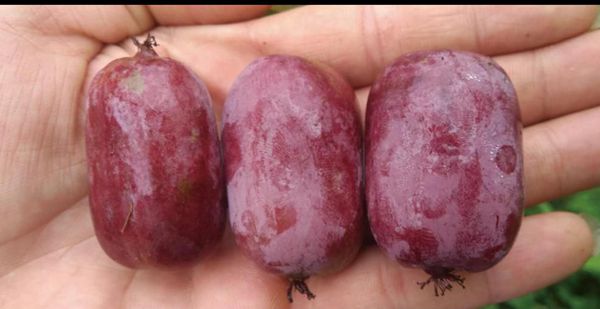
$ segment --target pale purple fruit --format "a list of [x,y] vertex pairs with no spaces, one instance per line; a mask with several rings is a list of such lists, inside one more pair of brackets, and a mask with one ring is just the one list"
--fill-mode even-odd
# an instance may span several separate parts
[[337,271],[350,263],[360,248],[365,220],[361,200],[361,133],[354,92],[344,79],[332,70],[297,57],[276,55],[259,58],[250,64],[235,81],[225,103],[223,121],[223,142],[227,181],[230,220],[237,244],[247,256],[269,271],[287,276],[291,281],[288,296],[290,302],[292,286],[310,298],[315,297],[304,284],[304,279],[312,275]]
[[467,52],[449,51],[424,51],[406,55],[387,67],[374,84],[369,95],[366,119],[366,191],[370,227],[379,246],[391,257],[405,265],[422,268],[433,277],[420,286],[434,280],[436,295],[450,287],[449,282],[454,281],[462,285],[463,278],[452,273],[452,270],[483,271],[498,263],[510,250],[520,226],[523,208],[523,188],[522,129],[516,93],[506,73],[491,58]]

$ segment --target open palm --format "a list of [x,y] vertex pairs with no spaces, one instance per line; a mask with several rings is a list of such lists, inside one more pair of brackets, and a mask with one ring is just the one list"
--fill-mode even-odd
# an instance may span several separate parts
[[363,115],[369,86],[384,66],[403,53],[416,50],[444,48],[465,49],[493,56],[513,80],[519,97],[524,125],[526,203],[530,205],[600,184],[600,89],[597,78],[600,68],[600,31],[587,32],[596,15],[596,7],[305,7],[258,19],[267,7],[154,7],[88,6],[84,7],[4,7],[0,8],[0,217],[0,308],[435,308],[468,308],[509,299],[556,282],[579,268],[590,255],[594,245],[591,232],[582,218],[569,213],[553,213],[526,217],[513,249],[503,261],[485,273],[465,274],[467,290],[457,289],[437,299],[431,290],[422,290],[414,283],[427,277],[421,270],[405,268],[384,256],[372,243],[363,249],[354,263],[340,273],[307,280],[317,297],[311,301],[297,295],[293,304],[286,303],[286,279],[264,272],[239,253],[228,230],[216,253],[190,268],[167,271],[126,269],[108,258],[96,241],[88,208],[83,106],[86,87],[93,75],[111,60],[135,53],[128,36],[141,37],[151,30],[159,43],[158,54],[179,60],[195,71],[208,84],[219,119],[225,95],[239,71],[255,58],[269,53],[292,54],[327,63],[341,72],[356,89]]

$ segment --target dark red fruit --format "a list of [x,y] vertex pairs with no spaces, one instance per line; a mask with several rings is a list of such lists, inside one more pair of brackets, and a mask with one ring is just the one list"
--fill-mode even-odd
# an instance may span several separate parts
[[155,40],[151,36],[142,44],[136,42],[140,51],[133,57],[117,59],[109,64],[96,75],[90,86],[87,108],[86,146],[90,188],[89,199],[96,235],[104,251],[117,262],[130,267],[163,266],[179,265],[193,262],[217,243],[223,233],[225,220],[223,171],[216,126],[209,93],[201,80],[180,63],[172,59],[159,57],[152,48]]
[[308,276],[338,271],[353,260],[361,244],[365,223],[361,200],[361,133],[354,92],[344,79],[332,70],[292,56],[268,56],[256,60],[243,71],[231,89],[224,108],[223,142],[227,181],[230,221],[237,243],[244,253],[267,270],[287,276],[291,280],[288,295],[290,303],[292,287],[309,298],[314,297],[304,282]]
[[523,191],[522,128],[517,98],[512,84],[504,71],[490,58],[466,52],[448,51],[428,51],[405,55],[386,68],[374,84],[369,95],[366,120],[366,189],[370,227],[379,246],[391,257],[403,264],[422,268],[433,277],[421,285],[434,281],[436,294],[451,288],[450,282],[454,281],[462,285],[463,278],[452,273],[452,270],[483,271],[498,263],[510,250],[520,226],[523,208]]

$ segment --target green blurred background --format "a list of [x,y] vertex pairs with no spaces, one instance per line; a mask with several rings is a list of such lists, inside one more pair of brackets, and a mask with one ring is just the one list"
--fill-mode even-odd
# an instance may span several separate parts
[[[595,256],[590,259],[580,270],[561,281],[555,284],[543,289],[509,301],[484,307],[483,309],[558,309],[566,308],[573,309],[600,309],[600,256]],[[583,214],[600,222],[600,186],[593,189],[541,204],[526,210],[525,216],[552,211],[566,211]],[[268,13],[273,14],[296,7],[296,5],[274,5]],[[600,13],[593,27],[595,29],[600,28]]]

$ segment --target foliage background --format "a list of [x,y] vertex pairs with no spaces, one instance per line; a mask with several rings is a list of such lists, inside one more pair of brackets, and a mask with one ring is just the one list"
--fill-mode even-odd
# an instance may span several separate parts
[[[600,255],[590,258],[580,270],[561,281],[555,284],[540,290],[506,302],[487,306],[481,309],[589,309],[600,308]],[[568,211],[584,215],[599,228],[600,216],[600,186],[593,189],[581,192],[559,199],[540,204],[525,211],[525,216],[552,211]],[[298,5],[274,5],[268,13],[273,14],[294,8]],[[600,29],[600,13],[594,24],[593,29]],[[600,237],[600,230],[596,230],[596,235]]]

